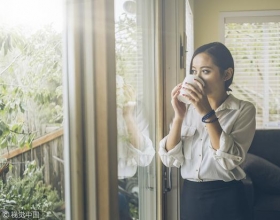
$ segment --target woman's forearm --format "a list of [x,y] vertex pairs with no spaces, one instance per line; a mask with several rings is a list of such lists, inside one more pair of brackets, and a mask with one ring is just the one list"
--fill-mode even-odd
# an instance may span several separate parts
[[136,123],[134,117],[130,116],[125,116],[127,117],[124,117],[126,123],[128,135],[129,135],[129,141],[131,145],[132,145],[136,148],[140,150],[142,150],[143,146],[141,146],[143,136],[142,138],[142,136],[141,132],[140,132]]
[[211,123],[206,123],[207,128],[208,132],[212,147],[216,150],[218,150],[220,147],[220,138],[222,131],[221,125],[220,124],[218,120],[216,120],[216,115],[213,115],[209,120],[209,121],[214,120],[215,120],[215,121]]
[[181,138],[181,128],[183,120],[184,119],[180,119],[174,118],[171,129],[168,136],[166,143],[166,147],[165,147],[167,151],[169,151],[171,150],[180,142]]

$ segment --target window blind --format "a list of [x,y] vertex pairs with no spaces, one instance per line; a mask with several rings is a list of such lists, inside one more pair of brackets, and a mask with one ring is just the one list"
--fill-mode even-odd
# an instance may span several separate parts
[[271,16],[271,20],[267,17],[238,17],[236,19],[232,17],[225,19],[224,28],[224,43],[230,50],[234,58],[235,64],[235,73],[232,88],[234,95],[241,99],[250,101],[255,105],[257,112],[256,121],[257,119],[257,128],[276,128],[280,129],[280,16]]

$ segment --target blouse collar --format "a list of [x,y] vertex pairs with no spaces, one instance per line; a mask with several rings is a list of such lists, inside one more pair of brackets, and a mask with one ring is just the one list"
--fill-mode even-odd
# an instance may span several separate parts
[[231,94],[230,93],[228,97],[216,110],[216,112],[221,111],[225,109],[230,109],[235,110],[239,109],[239,106],[240,100],[236,98]]
[[[229,95],[225,101],[214,111],[216,112],[221,111],[227,109],[235,110],[239,109],[240,104],[240,100],[235,97],[231,94],[229,94]],[[193,110],[196,108],[192,105],[187,105],[187,110]]]

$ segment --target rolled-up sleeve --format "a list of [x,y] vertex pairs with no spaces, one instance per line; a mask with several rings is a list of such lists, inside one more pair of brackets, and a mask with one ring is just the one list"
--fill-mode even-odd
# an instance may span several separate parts
[[141,142],[142,149],[140,150],[134,147],[133,145],[129,144],[128,143],[128,148],[130,149],[132,156],[131,154],[131,158],[132,158],[136,161],[137,165],[142,166],[148,166],[151,162],[155,154],[155,152],[152,141],[146,136],[144,134],[142,138],[142,144]]
[[254,106],[250,103],[246,102],[246,104],[242,107],[238,113],[237,118],[232,128],[232,132],[227,133],[223,130],[220,137],[220,146],[218,150],[214,150],[210,142],[210,146],[213,150],[213,156],[216,161],[226,170],[231,170],[238,166],[243,162],[252,142],[255,133],[256,123],[255,119],[256,111]]
[[184,161],[184,157],[182,151],[182,141],[181,141],[171,150],[167,152],[165,148],[168,136],[166,136],[160,141],[159,146],[159,155],[164,165],[168,167],[173,167],[173,166],[178,168],[182,165]]

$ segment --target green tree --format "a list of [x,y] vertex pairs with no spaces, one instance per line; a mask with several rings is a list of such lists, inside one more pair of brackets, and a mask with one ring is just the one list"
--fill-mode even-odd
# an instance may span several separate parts
[[56,124],[60,126],[63,120],[62,79],[62,63],[61,34],[56,32],[51,26],[47,26],[42,29],[31,33],[20,27],[10,29],[6,27],[0,27],[0,117],[0,147],[3,148],[13,145],[19,146],[30,145],[33,139],[43,134],[41,125],[46,124]]

